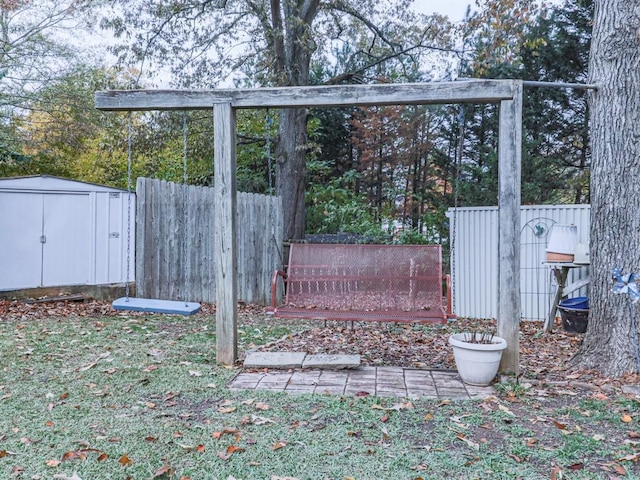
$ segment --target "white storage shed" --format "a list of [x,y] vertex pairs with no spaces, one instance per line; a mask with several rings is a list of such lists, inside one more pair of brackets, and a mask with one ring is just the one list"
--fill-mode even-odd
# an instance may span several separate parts
[[128,207],[127,192],[119,189],[61,178],[43,175],[39,176],[0,178],[0,290],[14,290],[39,287],[112,284],[125,282],[127,278],[127,231],[130,231],[130,245],[131,257],[129,279],[135,278],[134,266],[135,238],[135,193],[131,199],[131,226],[127,229]]

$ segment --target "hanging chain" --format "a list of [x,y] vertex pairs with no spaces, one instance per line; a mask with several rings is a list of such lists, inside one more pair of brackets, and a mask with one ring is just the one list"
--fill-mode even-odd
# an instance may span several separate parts
[[267,159],[268,165],[268,174],[269,190],[269,194],[273,194],[274,187],[273,186],[272,158],[271,151],[271,128],[273,124],[273,120],[269,114],[268,109],[265,121],[266,134],[265,143],[265,154]]
[[187,306],[190,296],[190,263],[187,256],[187,244],[188,232],[186,231],[188,218],[187,217],[188,182],[187,160],[188,154],[188,141],[187,118],[186,113],[183,113],[183,160],[182,211],[182,258],[184,265],[184,272],[185,292],[184,296],[185,302],[185,306]]
[[129,284],[130,280],[130,268],[131,246],[131,211],[132,203],[131,199],[132,187],[132,113],[131,110],[128,114],[127,129],[127,193],[127,240],[126,263],[126,276],[125,291],[126,301],[129,302],[130,292]]
[[465,120],[463,107],[461,104],[458,116],[459,129],[458,148],[456,153],[455,168],[454,199],[454,210],[452,222],[452,236],[450,248],[451,267],[450,267],[453,278],[451,284],[451,308],[453,312],[455,308],[457,275],[455,271],[456,265],[456,258],[457,222],[459,195],[459,188],[461,172],[461,168],[464,145],[464,122]]

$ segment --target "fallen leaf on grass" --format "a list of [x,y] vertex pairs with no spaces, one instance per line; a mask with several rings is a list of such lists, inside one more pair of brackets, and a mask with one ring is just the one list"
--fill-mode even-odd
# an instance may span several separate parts
[[269,405],[262,402],[258,402],[255,407],[256,409],[264,411],[270,409],[270,407]]
[[635,440],[625,439],[623,443],[632,446],[630,447],[636,448],[636,449],[640,447],[640,441]]
[[283,441],[278,441],[280,442],[276,442],[272,447],[272,450],[276,451],[288,445],[287,444],[287,443]]
[[179,396],[180,396],[180,392],[176,392],[168,391],[164,399],[165,402],[168,402]]
[[45,462],[46,465],[50,467],[55,467],[59,466],[62,462],[59,460],[54,459],[50,459]]
[[498,407],[500,410],[507,414],[511,416],[516,417],[516,416],[510,409],[503,405],[499,404]]
[[553,424],[559,429],[562,430],[566,430],[566,425],[555,420],[552,420]]
[[271,475],[271,480],[300,480],[296,477],[283,477]]
[[151,478],[158,479],[167,479],[173,476],[174,472],[172,468],[168,465],[165,465],[160,468],[154,472],[154,476]]
[[640,458],[640,453],[633,453],[635,454],[630,454],[625,456],[618,459],[618,461],[628,461],[637,462]]
[[101,354],[99,354],[97,359],[84,366],[77,369],[75,371],[79,372],[83,372],[88,370],[96,366],[98,363],[100,359],[104,359],[110,356],[110,352],[105,352]]
[[580,462],[573,464],[568,466],[567,468],[574,471],[580,470],[584,468],[584,463]]
[[256,415],[251,415],[251,419],[250,423],[251,423],[258,426],[263,425],[269,423],[275,423],[275,421],[266,417],[264,417]]
[[627,474],[627,472],[623,465],[615,464],[613,466],[614,471],[620,475],[624,475],[623,476]]
[[557,390],[556,393],[560,395],[575,396],[579,395],[578,394],[577,392],[569,390]]
[[629,414],[625,414],[621,416],[621,421],[625,423],[629,423],[632,422],[633,419],[632,418]]
[[57,480],[82,480],[75,471],[72,475],[73,476],[68,476],[65,474],[56,474],[52,477]]
[[371,409],[375,409],[385,411],[399,411],[403,409],[413,409],[413,405],[412,402],[405,402],[401,403],[392,405],[394,406],[388,407],[384,407],[380,405],[376,404],[372,405]]
[[222,436],[227,434],[230,435],[239,435],[239,430],[235,428],[231,427],[226,427],[221,431],[217,431],[212,433],[213,438],[217,440],[221,438]]
[[131,465],[132,465],[133,461],[125,454],[119,459],[119,463],[124,467]]
[[475,450],[479,450],[479,444],[471,440],[466,438],[463,434],[459,433],[456,437],[461,440],[467,444],[470,447]]
[[189,375],[192,376],[197,377],[201,377],[202,375],[203,374],[199,371],[195,370],[189,370]]
[[219,413],[231,413],[235,411],[236,409],[236,407],[221,407],[216,411]]
[[108,455],[107,454],[103,452],[98,456],[96,460],[99,462],[100,462],[104,461],[108,459]]
[[220,458],[224,460],[228,460],[234,453],[238,452],[242,452],[246,449],[233,445],[231,445],[227,447],[226,451],[222,452],[218,452],[217,455]]
[[67,461],[79,459],[77,460],[85,460],[87,456],[87,451],[85,450],[79,450],[77,451],[69,451],[63,454],[61,458],[61,461]]

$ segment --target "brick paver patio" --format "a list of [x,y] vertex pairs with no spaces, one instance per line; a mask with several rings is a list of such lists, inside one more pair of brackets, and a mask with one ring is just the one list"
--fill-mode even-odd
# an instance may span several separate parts
[[385,397],[423,398],[458,400],[486,398],[496,393],[493,387],[478,387],[466,385],[462,382],[456,371],[438,370],[428,370],[398,367],[384,367],[362,366],[357,368],[344,370],[310,369],[283,371],[245,371],[238,374],[229,384],[229,388],[235,390],[264,390],[303,394],[363,395],[367,394]]

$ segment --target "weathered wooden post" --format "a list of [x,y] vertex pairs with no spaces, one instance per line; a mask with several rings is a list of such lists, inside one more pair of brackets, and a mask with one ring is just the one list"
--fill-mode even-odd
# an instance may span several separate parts
[[498,162],[499,216],[499,261],[497,331],[498,335],[506,340],[508,345],[502,356],[500,371],[507,373],[519,375],[519,327],[521,311],[520,286],[520,234],[522,127],[522,81],[514,81],[514,99],[500,101]]
[[237,357],[237,322],[238,318],[237,301],[237,224],[236,217],[237,205],[236,182],[236,113],[230,102],[214,104],[214,164],[215,210],[216,294],[217,298],[216,309],[216,362],[220,364],[232,365]]

